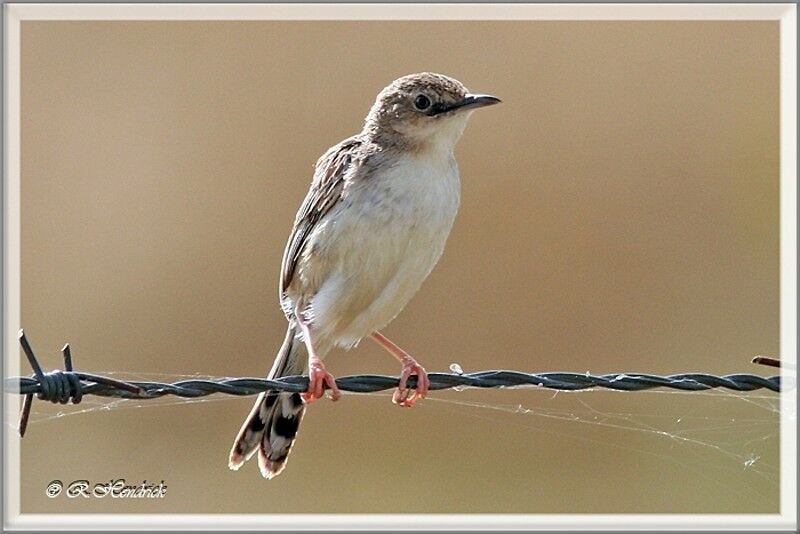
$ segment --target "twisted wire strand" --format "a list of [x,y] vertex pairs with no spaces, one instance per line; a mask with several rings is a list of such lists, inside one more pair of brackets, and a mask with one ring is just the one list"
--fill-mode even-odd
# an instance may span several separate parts
[[[639,391],[661,387],[686,391],[701,391],[716,388],[722,388],[742,392],[764,389],[780,392],[780,376],[766,378],[747,374],[736,374],[723,376],[695,373],[661,376],[642,374],[616,374],[596,375],[561,372],[532,373],[504,370],[488,370],[461,374],[429,373],[430,391],[462,387],[485,388],[503,388],[525,386],[535,386],[551,389],[571,391],[598,388],[625,391]],[[43,399],[64,404],[71,400],[77,404],[79,395],[91,395],[129,399],[151,399],[169,395],[187,398],[196,398],[219,393],[238,396],[246,396],[268,391],[305,392],[309,381],[306,376],[288,376],[273,380],[247,377],[212,380],[187,380],[171,383],[140,381],[106,383],[100,382],[104,377],[87,373],[55,371],[46,374],[44,383],[35,377],[13,377],[6,380],[6,390],[21,394],[35,394]],[[373,375],[355,375],[337,378],[336,383],[340,390],[359,393],[368,393],[392,389],[398,386],[399,378],[395,376]],[[416,387],[416,375],[408,379],[408,387]],[[119,383],[126,384],[127,388],[120,388]]]
[[[5,391],[25,395],[20,421],[20,434],[24,435],[33,396],[54,403],[79,403],[84,395],[91,395],[129,399],[152,399],[170,395],[187,398],[196,398],[219,393],[237,396],[246,396],[268,391],[302,392],[307,390],[308,380],[306,376],[287,376],[272,380],[260,378],[228,378],[213,380],[192,379],[169,383],[146,381],[121,381],[98,375],[73,370],[69,344],[63,347],[64,369],[46,372],[41,368],[23,331],[18,338],[34,372],[33,377],[12,377],[5,380]],[[598,375],[563,372],[529,373],[506,370],[489,370],[470,373],[429,373],[430,391],[464,387],[481,388],[509,388],[525,386],[535,386],[548,389],[571,391],[599,388],[622,391],[641,391],[660,387],[691,392],[720,388],[741,392],[765,389],[779,393],[784,387],[780,376],[762,377],[749,374],[736,374],[718,376],[702,373],[687,373],[664,376],[634,373],[621,373]],[[337,378],[336,383],[340,390],[359,393],[368,393],[392,389],[398,386],[400,377],[379,375],[355,375]],[[417,376],[411,376],[407,383],[409,388],[416,387]]]

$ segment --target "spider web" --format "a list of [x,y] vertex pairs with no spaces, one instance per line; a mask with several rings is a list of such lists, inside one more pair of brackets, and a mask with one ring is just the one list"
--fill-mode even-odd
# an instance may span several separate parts
[[[452,406],[476,409],[475,416],[484,419],[491,419],[496,412],[524,416],[515,423],[543,432],[574,440],[585,441],[604,446],[621,448],[667,461],[676,461],[705,469],[743,469],[778,485],[779,466],[763,459],[769,453],[778,451],[780,421],[779,400],[778,396],[746,395],[727,392],[695,392],[651,391],[635,392],[641,394],[678,397],[680,401],[690,399],[695,406],[699,395],[714,404],[744,403],[756,409],[749,417],[716,415],[712,416],[698,415],[679,407],[681,402],[667,402],[673,406],[661,414],[609,411],[604,407],[607,403],[601,398],[630,392],[585,390],[577,392],[558,392],[538,404],[489,404],[471,401],[432,398],[432,400]],[[618,439],[605,440],[593,429],[586,426],[609,430],[623,434],[639,434],[656,441],[668,442],[676,454],[672,457],[639,447],[622,445]],[[705,460],[710,456],[717,456],[724,461],[711,464]],[[631,400],[629,408],[636,408],[637,400]],[[554,424],[541,426],[540,419]]]
[[[496,390],[478,390],[470,388],[432,392],[424,403],[430,409],[481,420],[486,425],[513,426],[558,437],[563,442],[587,442],[601,447],[620,448],[635,454],[669,463],[692,466],[710,477],[716,470],[743,472],[777,488],[780,482],[779,450],[781,413],[779,394],[761,391],[740,393],[721,389],[687,392],[659,389],[634,392],[594,389],[578,391],[553,391],[530,385]],[[205,397],[190,399],[167,396],[150,400],[118,399],[86,396],[79,405],[56,405],[35,401],[28,425],[42,425],[57,419],[124,410],[182,405],[229,402],[238,398],[219,393]],[[128,381],[171,381],[193,379],[219,380],[219,377],[195,374],[185,375],[142,372],[122,372],[102,371],[97,374]],[[347,395],[363,397],[391,397],[391,392],[365,394],[342,392]],[[17,415],[6,413],[6,420],[12,428]],[[784,414],[785,420],[796,420],[796,413]]]

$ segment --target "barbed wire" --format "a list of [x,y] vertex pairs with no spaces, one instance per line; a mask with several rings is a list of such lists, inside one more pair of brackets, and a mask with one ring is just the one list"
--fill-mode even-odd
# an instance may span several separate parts
[[[145,400],[170,395],[187,398],[196,398],[219,393],[238,396],[247,396],[269,391],[304,392],[308,386],[308,377],[299,375],[271,379],[246,377],[211,380],[192,379],[169,383],[146,381],[122,381],[99,375],[74,371],[69,344],[63,346],[64,369],[45,372],[40,365],[24,333],[20,329],[19,340],[34,373],[33,377],[12,377],[5,380],[5,391],[25,395],[19,423],[20,435],[24,436],[34,394],[39,399],[61,404],[80,403],[84,395]],[[470,373],[429,373],[430,390],[441,390],[455,388],[509,388],[525,386],[535,386],[548,389],[571,391],[599,388],[622,391],[641,391],[660,387],[690,392],[721,388],[742,392],[764,389],[779,393],[783,388],[780,376],[762,377],[750,374],[735,374],[718,376],[702,373],[686,373],[664,376],[636,373],[618,373],[598,375],[562,372],[529,373],[507,370],[489,370]],[[336,383],[340,390],[359,393],[369,393],[391,389],[399,386],[399,377],[379,375],[355,375],[337,378]],[[752,362],[776,366],[780,365],[775,359],[758,356]],[[416,386],[416,376],[411,376],[407,384],[410,389]]]

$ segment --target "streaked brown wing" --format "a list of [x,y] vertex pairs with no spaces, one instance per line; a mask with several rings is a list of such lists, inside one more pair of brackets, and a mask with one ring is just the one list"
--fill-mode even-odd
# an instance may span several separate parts
[[311,187],[297,214],[293,230],[289,238],[282,260],[280,291],[282,295],[290,284],[294,276],[298,260],[302,254],[309,237],[319,222],[341,198],[346,174],[351,165],[358,159],[364,142],[358,136],[354,136],[331,148],[317,161]]

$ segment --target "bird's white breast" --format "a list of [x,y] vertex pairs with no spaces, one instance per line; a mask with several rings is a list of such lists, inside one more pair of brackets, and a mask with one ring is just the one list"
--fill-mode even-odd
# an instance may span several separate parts
[[459,179],[457,167],[452,153],[403,156],[395,161],[394,165],[376,170],[363,180],[349,184],[341,202],[324,223],[318,249],[333,267],[311,301],[315,327],[334,344],[348,347],[389,323],[405,306],[434,267],[442,253],[459,205]]

